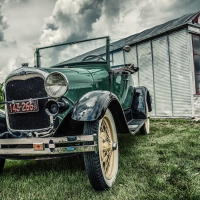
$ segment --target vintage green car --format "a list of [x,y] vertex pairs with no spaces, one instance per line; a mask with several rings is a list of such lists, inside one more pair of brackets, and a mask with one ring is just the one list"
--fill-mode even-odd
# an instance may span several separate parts
[[[152,111],[151,104],[151,97],[147,88],[140,86],[135,88],[133,81],[132,74],[136,73],[139,69],[130,63],[120,67],[110,67],[110,41],[109,36],[87,40],[37,48],[35,54],[35,67],[29,67],[27,63],[22,64],[22,67],[12,72],[5,78],[4,87],[5,101],[0,103],[5,105],[5,110],[0,110],[0,171],[2,171],[5,163],[5,159],[19,159],[23,160],[30,159],[50,159],[63,157],[83,152],[85,165],[86,170],[91,184],[95,190],[104,190],[111,187],[116,178],[118,167],[118,145],[117,134],[125,134],[130,133],[134,135],[137,131],[143,134],[149,133],[149,121],[148,112]],[[131,47],[127,45],[124,48],[125,55],[131,53]]]

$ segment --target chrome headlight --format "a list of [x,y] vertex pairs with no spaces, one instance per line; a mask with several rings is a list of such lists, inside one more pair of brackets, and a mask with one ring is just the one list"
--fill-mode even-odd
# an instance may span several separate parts
[[47,77],[45,81],[45,87],[46,91],[51,97],[58,98],[65,94],[68,89],[68,84],[69,86],[68,80],[65,75],[59,72],[53,72],[51,73],[47,76]]

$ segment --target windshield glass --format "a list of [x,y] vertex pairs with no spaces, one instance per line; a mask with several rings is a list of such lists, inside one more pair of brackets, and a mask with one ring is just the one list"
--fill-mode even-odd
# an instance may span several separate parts
[[68,44],[43,48],[39,48],[40,62],[40,67],[46,68],[62,66],[66,66],[71,63],[96,62],[102,63],[107,61],[106,58],[106,38],[100,38],[102,39],[97,39],[79,42],[75,42]]

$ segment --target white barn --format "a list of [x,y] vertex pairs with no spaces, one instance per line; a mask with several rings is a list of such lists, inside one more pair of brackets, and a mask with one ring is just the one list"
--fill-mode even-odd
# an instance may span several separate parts
[[[196,117],[200,116],[200,12],[188,14],[152,28],[128,37],[113,43],[111,47],[111,63],[113,67],[121,66],[125,63],[134,63],[134,65],[139,67],[139,73],[134,74],[135,86],[144,85],[149,89],[153,100],[152,105],[153,109],[151,113],[151,117],[167,118],[188,117]],[[123,50],[124,45],[128,45],[132,47],[131,51],[126,54]]]

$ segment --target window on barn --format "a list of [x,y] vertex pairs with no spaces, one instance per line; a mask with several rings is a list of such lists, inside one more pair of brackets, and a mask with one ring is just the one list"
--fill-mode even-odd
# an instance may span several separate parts
[[200,36],[196,35],[192,35],[193,42],[193,46],[194,60],[194,64],[195,70],[194,68],[195,74],[195,80],[196,90],[196,94],[200,94]]

